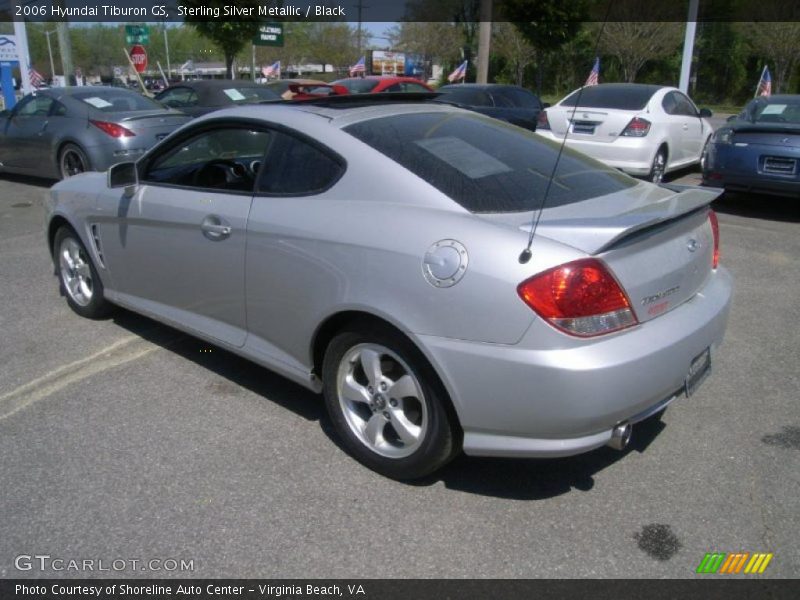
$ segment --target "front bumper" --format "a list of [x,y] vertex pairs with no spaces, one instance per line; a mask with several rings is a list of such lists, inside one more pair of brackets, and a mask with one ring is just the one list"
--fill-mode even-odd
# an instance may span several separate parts
[[692,360],[706,348],[711,348],[713,365],[716,350],[724,335],[732,294],[732,282],[727,270],[721,268],[712,274],[704,288],[690,300],[666,314],[629,330],[594,339],[581,340],[561,334],[538,318],[518,344],[513,346],[473,342],[419,335],[418,341],[440,374],[451,396],[464,431],[464,449],[467,454],[489,456],[537,457],[574,455],[602,446],[610,440],[613,427],[623,421],[637,422],[658,411],[674,400],[681,391]]

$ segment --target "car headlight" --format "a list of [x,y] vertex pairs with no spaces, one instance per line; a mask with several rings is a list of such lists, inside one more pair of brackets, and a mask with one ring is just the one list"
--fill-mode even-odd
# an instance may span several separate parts
[[715,132],[713,139],[714,143],[721,144],[731,144],[733,138],[734,130],[729,128],[721,128]]

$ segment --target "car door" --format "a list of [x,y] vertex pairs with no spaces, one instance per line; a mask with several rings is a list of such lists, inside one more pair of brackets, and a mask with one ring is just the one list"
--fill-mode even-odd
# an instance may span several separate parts
[[52,134],[48,130],[49,118],[54,101],[51,97],[44,95],[29,95],[18,104],[5,124],[2,147],[4,148],[1,160],[8,167],[27,170],[40,168],[43,156],[49,155]]
[[699,160],[705,140],[707,134],[704,130],[703,122],[695,105],[688,97],[683,94],[678,92],[674,92],[677,97],[679,113],[684,117],[684,122],[682,126],[684,145],[684,157],[687,162]]
[[678,94],[674,91],[669,91],[664,96],[662,100],[662,106],[664,113],[664,122],[667,134],[667,142],[669,150],[668,162],[668,166],[683,163],[686,159],[687,155],[685,147],[685,134],[688,127],[686,116],[680,113]]
[[243,346],[246,336],[245,297],[245,251],[246,229],[255,179],[272,134],[255,126],[240,122],[205,123],[162,145],[139,162],[140,183],[131,198],[121,196],[114,216],[100,226],[101,252],[110,270],[114,290],[122,303],[236,347]]
[[326,147],[308,138],[284,131],[276,135],[261,172],[248,223],[248,236],[246,266],[248,330],[248,348],[270,361],[299,367],[298,361],[308,349],[307,344],[319,322],[320,292],[347,285],[336,262],[341,256],[329,253],[331,246],[319,233],[320,220],[345,218],[340,207],[349,205],[348,199],[331,196],[329,191],[345,171],[345,161]]

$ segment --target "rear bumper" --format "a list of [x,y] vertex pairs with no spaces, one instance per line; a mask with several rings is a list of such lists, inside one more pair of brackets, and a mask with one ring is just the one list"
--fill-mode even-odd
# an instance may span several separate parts
[[90,146],[85,148],[93,171],[105,171],[112,165],[123,162],[132,162],[138,160],[144,153],[147,149],[144,143],[134,143],[128,144],[115,141],[105,144]]
[[665,407],[680,394],[692,360],[706,348],[711,348],[713,365],[716,350],[724,335],[732,294],[731,278],[725,269],[719,268],[696,296],[663,316],[626,331],[593,340],[577,340],[557,332],[540,320],[536,320],[519,344],[510,346],[422,336],[418,340],[437,369],[450,393],[464,431],[464,449],[467,454],[491,456],[541,457],[577,454],[607,444],[615,425],[625,421],[636,422]]
[[[621,170],[632,175],[645,176],[649,174],[658,144],[654,147],[651,141],[644,138],[626,137],[618,137],[610,142],[600,142],[581,139],[574,134],[567,138],[566,145],[602,162],[607,165]],[[559,143],[563,142],[563,137],[556,136],[550,131],[536,130],[537,134]]]
[[770,194],[794,197],[800,196],[800,164],[798,172],[793,175],[786,175],[764,172],[762,168],[765,156],[777,156],[800,161],[800,152],[794,147],[785,148],[780,146],[751,144],[744,147],[712,144],[709,149],[707,167],[703,175],[704,183],[709,186],[722,187],[727,190]]

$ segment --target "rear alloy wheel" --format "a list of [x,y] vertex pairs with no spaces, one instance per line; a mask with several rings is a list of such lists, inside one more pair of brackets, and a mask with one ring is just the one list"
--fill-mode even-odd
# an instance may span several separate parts
[[413,479],[429,474],[447,463],[460,449],[455,430],[445,407],[444,392],[439,390],[435,378],[417,350],[406,340],[390,331],[376,330],[368,332],[351,331],[340,334],[332,340],[326,352],[323,367],[323,382],[326,405],[334,426],[349,452],[369,468],[394,479]]
[[107,316],[112,310],[110,303],[105,299],[103,286],[89,255],[79,238],[71,228],[64,226],[57,231],[53,243],[55,261],[62,292],[65,296],[68,304],[73,311],[86,318],[97,319]]
[[88,158],[81,148],[73,144],[67,144],[62,149],[59,155],[59,173],[62,179],[70,177],[86,171],[91,170],[90,164]]
[[654,157],[648,177],[648,181],[656,184],[661,183],[665,175],[667,158],[667,149],[661,146]]

